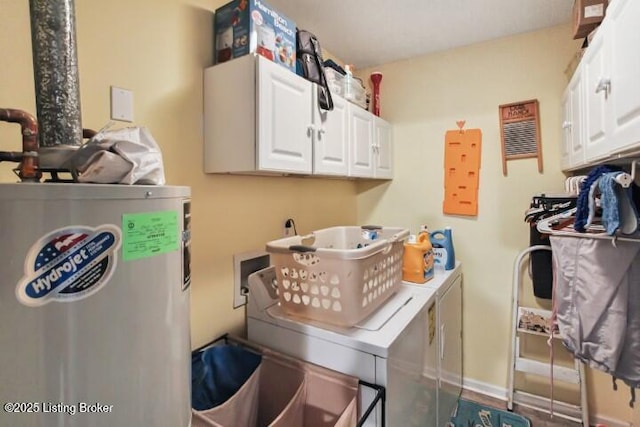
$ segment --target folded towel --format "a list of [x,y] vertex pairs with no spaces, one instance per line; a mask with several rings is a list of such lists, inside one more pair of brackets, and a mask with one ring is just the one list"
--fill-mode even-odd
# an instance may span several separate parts
[[619,186],[615,179],[617,172],[608,172],[599,177],[598,183],[601,194],[602,222],[608,235],[613,235],[620,227],[620,209],[619,211],[620,200],[615,188]]
[[578,197],[576,214],[575,216],[574,229],[579,232],[584,232],[586,231],[585,227],[588,219],[589,211],[589,192],[592,185],[602,174],[622,170],[618,167],[614,166],[603,165],[595,168],[589,173],[582,183]]
[[602,221],[608,235],[613,235],[618,229],[621,234],[631,234],[637,231],[638,227],[638,215],[634,203],[632,195],[632,189],[622,187],[615,179],[620,172],[610,172],[602,175],[598,180],[601,193]]

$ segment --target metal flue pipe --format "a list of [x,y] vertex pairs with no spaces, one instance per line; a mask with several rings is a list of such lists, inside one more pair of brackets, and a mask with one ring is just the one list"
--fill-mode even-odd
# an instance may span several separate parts
[[56,147],[61,145],[78,146],[82,144],[82,130],[75,25],[75,10],[73,0],[29,0],[36,99],[40,147]]

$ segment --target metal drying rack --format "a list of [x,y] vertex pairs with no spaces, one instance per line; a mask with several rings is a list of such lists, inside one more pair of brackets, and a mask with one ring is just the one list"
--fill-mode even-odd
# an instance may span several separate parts
[[[603,226],[598,224],[587,227],[586,232],[582,233],[574,231],[570,226],[572,224],[577,208],[573,208],[547,218],[541,219],[536,223],[536,227],[539,232],[547,235],[608,240],[615,246],[618,241],[640,243],[640,232],[630,235],[622,235],[618,234],[612,235],[607,234]],[[622,172],[614,178],[616,182],[626,189],[635,181],[636,173],[636,165],[640,163],[640,159],[631,161],[631,173]]]

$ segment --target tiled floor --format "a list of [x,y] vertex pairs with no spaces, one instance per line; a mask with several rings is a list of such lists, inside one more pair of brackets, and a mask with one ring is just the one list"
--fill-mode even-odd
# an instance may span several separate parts
[[[582,426],[582,423],[574,422],[556,416],[552,418],[546,413],[523,407],[516,405],[513,412],[528,418],[531,422],[532,427],[578,427]],[[461,397],[467,400],[474,401],[482,404],[488,406],[501,409],[506,411],[506,401],[501,400],[477,393],[472,392],[464,389]]]

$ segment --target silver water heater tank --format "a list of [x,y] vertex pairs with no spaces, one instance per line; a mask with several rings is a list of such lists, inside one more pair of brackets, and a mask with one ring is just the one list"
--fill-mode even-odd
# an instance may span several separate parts
[[190,425],[190,329],[189,325],[190,243],[190,189],[186,187],[22,183],[0,185],[0,405],[0,426],[72,427],[159,426],[183,427]]

